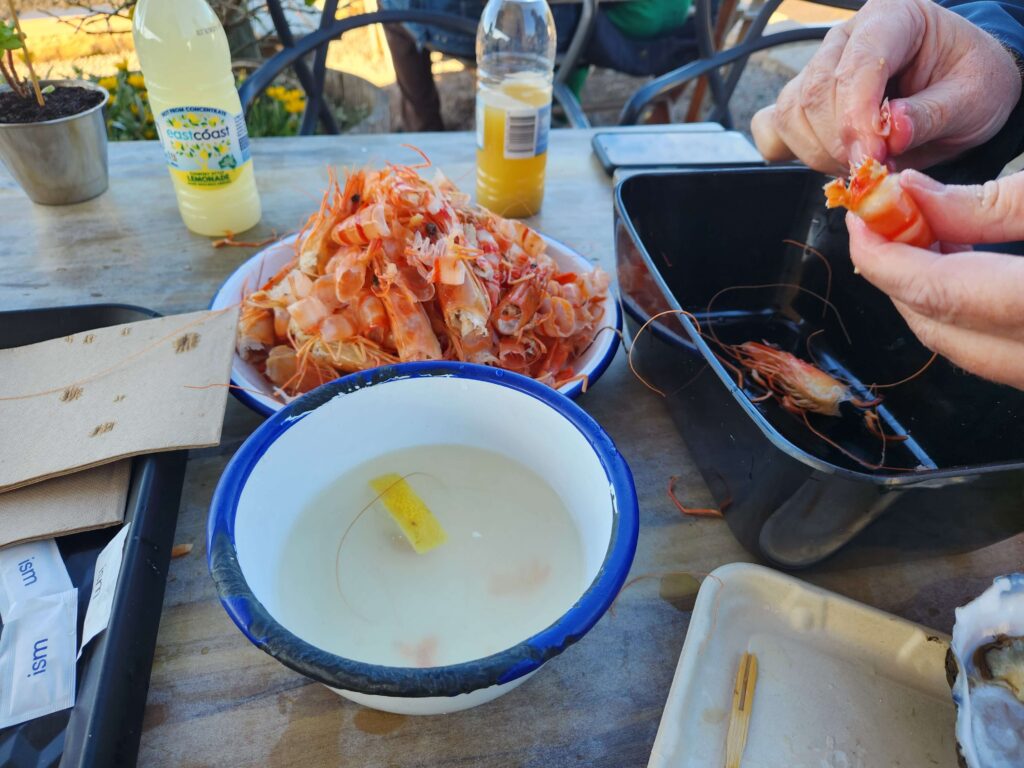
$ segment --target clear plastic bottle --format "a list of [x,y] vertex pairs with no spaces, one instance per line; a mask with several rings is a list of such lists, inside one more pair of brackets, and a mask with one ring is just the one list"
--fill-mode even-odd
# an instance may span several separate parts
[[523,217],[538,213],[542,204],[551,112],[552,86],[556,47],[555,26],[546,0],[489,0],[482,14],[476,41],[478,84],[476,107],[477,159],[477,201],[502,216]]
[[191,231],[208,236],[242,232],[260,221],[261,211],[250,154],[248,136],[231,69],[229,47],[220,22],[205,0],[139,0],[134,12],[133,25],[134,41],[146,82],[150,103],[184,222]]

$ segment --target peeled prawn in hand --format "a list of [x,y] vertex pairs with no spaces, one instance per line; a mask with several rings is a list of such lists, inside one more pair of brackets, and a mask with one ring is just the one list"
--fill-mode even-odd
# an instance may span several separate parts
[[890,240],[924,248],[929,247],[936,239],[916,202],[900,185],[898,175],[890,175],[884,165],[869,157],[851,171],[849,183],[845,185],[841,179],[835,179],[824,186],[827,208],[845,207],[863,220],[871,230]]

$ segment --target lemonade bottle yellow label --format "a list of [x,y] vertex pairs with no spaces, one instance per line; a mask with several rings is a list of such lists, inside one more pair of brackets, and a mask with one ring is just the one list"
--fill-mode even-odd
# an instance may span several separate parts
[[167,162],[172,174],[190,187],[207,189],[224,187],[237,180],[245,165],[251,161],[249,141],[243,115],[230,113],[221,109],[206,107],[174,107],[163,111],[155,119]]

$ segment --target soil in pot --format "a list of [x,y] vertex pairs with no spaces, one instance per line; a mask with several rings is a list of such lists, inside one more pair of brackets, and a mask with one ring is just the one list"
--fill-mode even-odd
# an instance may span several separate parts
[[[75,86],[57,86],[52,92],[45,95],[45,107],[40,108],[33,95],[25,99],[10,91],[0,92],[0,123],[35,123],[67,117],[83,112],[103,101],[103,94],[96,90]],[[26,84],[30,91],[32,86]]]

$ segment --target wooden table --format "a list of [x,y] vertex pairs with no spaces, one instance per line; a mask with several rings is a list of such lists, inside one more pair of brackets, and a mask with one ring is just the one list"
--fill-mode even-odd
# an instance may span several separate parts
[[[206,567],[204,536],[209,499],[226,461],[261,420],[231,398],[220,447],[191,454],[175,540],[196,545],[191,554],[172,562],[155,658],[139,759],[139,766],[362,766],[380,768],[427,766],[633,767],[645,766],[686,629],[696,582],[661,577],[676,570],[703,574],[724,563],[749,559],[721,520],[684,518],[665,496],[669,475],[682,475],[682,495],[694,506],[711,501],[661,400],[633,379],[621,353],[598,384],[580,403],[608,429],[633,469],[640,498],[642,527],[633,575],[653,575],[624,591],[615,608],[578,644],[545,666],[533,679],[494,703],[452,716],[420,718],[389,715],[363,709],[296,674],[250,645],[222,611]],[[0,307],[11,309],[95,302],[127,302],[171,313],[205,308],[222,280],[250,254],[246,249],[212,249],[209,240],[189,234],[181,223],[158,146],[153,142],[110,146],[111,190],[93,202],[61,208],[36,207],[0,171]],[[1022,567],[1024,538],[1019,536],[955,555],[935,544],[922,520],[920,534],[896,543],[885,519],[840,554],[802,576],[817,584],[944,631],[951,629],[953,608],[980,592],[995,575]],[[422,136],[332,137],[254,141],[255,164],[264,208],[263,227],[252,236],[292,230],[314,208],[325,185],[326,167],[415,159],[400,143],[411,141],[422,147],[454,181],[473,189],[473,138],[465,133]],[[589,132],[552,132],[545,208],[534,225],[600,262],[610,272],[613,265],[611,184],[590,153]],[[999,538],[980,535],[959,544],[963,550]]]

